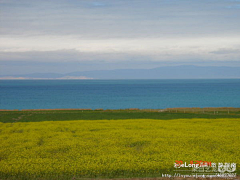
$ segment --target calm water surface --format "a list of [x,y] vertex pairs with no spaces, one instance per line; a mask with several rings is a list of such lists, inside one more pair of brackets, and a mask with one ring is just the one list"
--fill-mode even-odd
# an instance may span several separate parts
[[226,79],[222,80],[218,79],[219,80],[0,80],[0,109],[42,109],[65,108],[89,108],[93,109],[100,108],[106,109],[145,108],[157,109],[158,108],[181,107],[240,107],[240,79]]

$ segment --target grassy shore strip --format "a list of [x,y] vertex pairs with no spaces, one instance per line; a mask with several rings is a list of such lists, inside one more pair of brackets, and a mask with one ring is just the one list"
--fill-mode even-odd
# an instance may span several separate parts
[[160,119],[165,120],[180,119],[185,118],[183,119],[200,118],[212,119],[225,118],[240,118],[240,108],[180,108],[158,109],[145,109],[141,110],[132,108],[134,109],[114,110],[104,110],[100,109],[96,110],[78,109],[73,109],[67,110],[69,109],[41,110],[24,110],[20,111],[16,110],[13,111],[9,110],[0,110],[0,122],[8,123],[19,122],[29,122],[52,121],[79,120],[107,120],[130,119]]
[[[218,163],[224,162],[240,164],[240,155],[239,151],[240,143],[240,136],[238,132],[240,127],[240,119],[180,119],[168,121],[161,120],[145,119],[134,120],[133,119],[112,121],[106,120],[87,120],[43,122],[0,123],[0,179],[17,180],[25,180],[29,179],[44,180],[62,180],[88,178],[128,178],[161,177],[163,173],[170,174],[175,173],[173,163],[177,160],[181,160],[187,162],[200,160]],[[238,176],[240,172],[240,167],[236,167]]]

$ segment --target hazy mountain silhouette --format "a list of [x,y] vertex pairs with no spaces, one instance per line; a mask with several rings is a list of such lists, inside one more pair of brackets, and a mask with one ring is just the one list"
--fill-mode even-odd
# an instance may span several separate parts
[[[47,78],[80,77],[84,77],[98,79],[203,79],[226,78],[240,78],[240,67],[213,66],[189,66],[183,65],[185,66],[169,66],[161,67],[150,69],[127,69],[105,70],[88,71],[80,72],[74,72],[65,74],[51,73],[38,73],[19,75],[14,75],[10,77],[36,78]],[[1,76],[2,78],[8,76]]]

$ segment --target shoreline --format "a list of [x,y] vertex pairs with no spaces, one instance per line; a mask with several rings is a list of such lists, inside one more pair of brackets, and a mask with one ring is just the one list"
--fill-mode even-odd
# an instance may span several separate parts
[[174,108],[156,109],[143,109],[135,108],[117,109],[104,109],[100,108],[96,109],[84,108],[66,108],[48,109],[20,109],[22,110],[16,109],[0,109],[0,111],[149,111],[166,112],[183,111],[195,111],[193,112],[202,111],[240,111],[240,106],[239,108],[233,107],[206,107],[202,108],[196,107],[176,107],[178,108]]

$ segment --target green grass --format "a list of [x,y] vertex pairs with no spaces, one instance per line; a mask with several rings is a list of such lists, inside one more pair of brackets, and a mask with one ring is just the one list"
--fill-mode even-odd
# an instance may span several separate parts
[[187,113],[179,112],[154,112],[138,110],[137,111],[121,110],[101,111],[97,111],[95,110],[89,111],[70,110],[56,111],[52,110],[50,111],[0,111],[0,122],[8,123],[17,122],[31,122],[50,121],[54,121],[77,120],[103,120],[103,119],[107,120],[130,119],[160,119],[164,120],[179,119],[203,118],[207,119],[230,118],[240,118],[240,111],[235,111],[229,113],[229,114],[225,111],[219,111],[215,115],[214,112],[185,112]]

